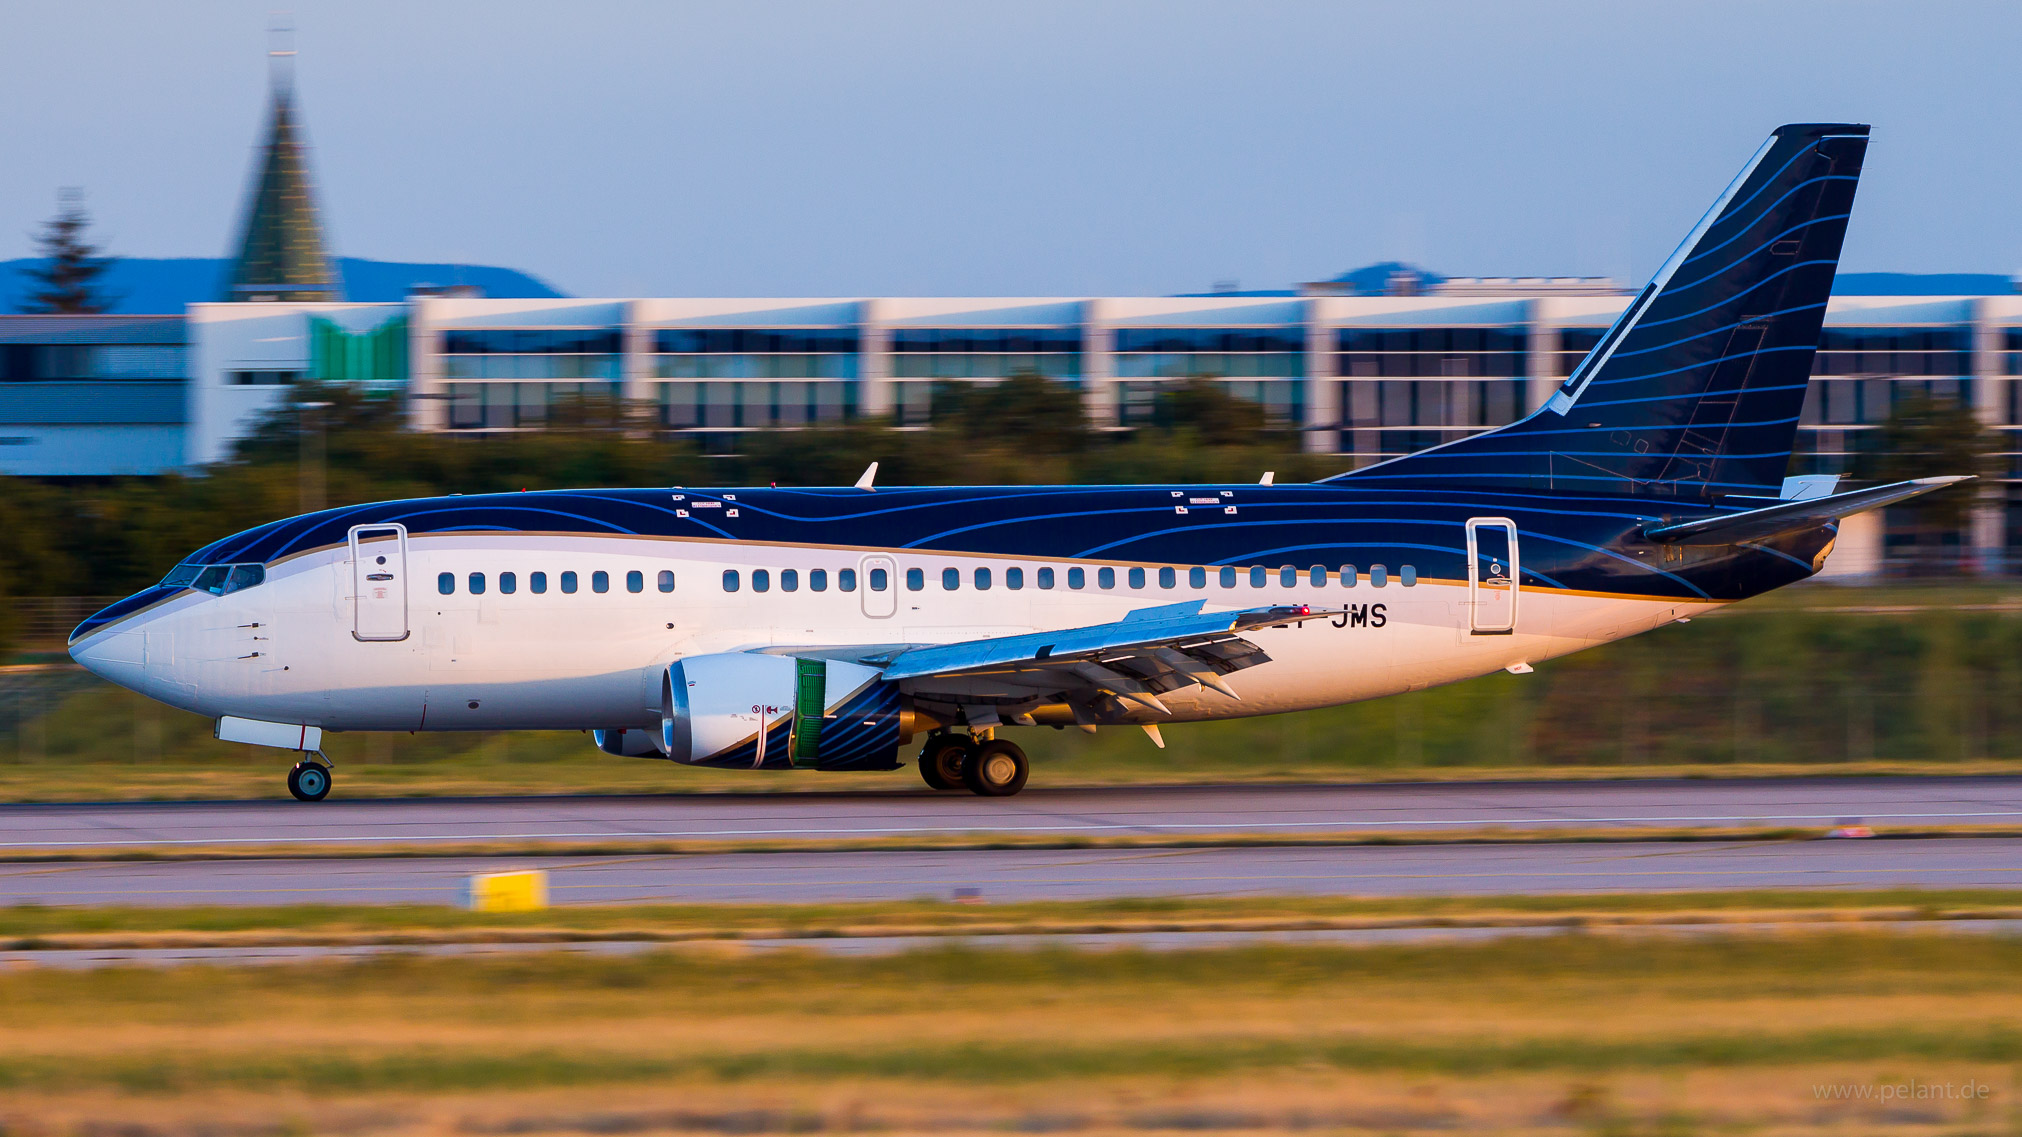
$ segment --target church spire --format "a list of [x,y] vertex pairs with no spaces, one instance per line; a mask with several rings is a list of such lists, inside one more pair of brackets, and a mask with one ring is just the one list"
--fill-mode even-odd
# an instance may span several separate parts
[[342,299],[341,285],[325,246],[296,117],[291,68],[293,49],[279,44],[269,53],[272,72],[272,98],[269,123],[225,298],[232,300],[278,300],[321,301]]

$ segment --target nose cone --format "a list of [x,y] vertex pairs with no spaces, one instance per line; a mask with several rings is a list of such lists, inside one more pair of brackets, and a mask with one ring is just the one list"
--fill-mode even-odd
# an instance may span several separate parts
[[69,641],[69,653],[74,660],[95,675],[138,692],[145,689],[148,637],[141,627],[150,621],[141,613],[183,590],[157,587],[124,599],[87,619],[74,630]]
[[95,675],[121,686],[134,690],[142,689],[146,671],[146,634],[138,630],[107,630],[72,643],[69,650],[72,658]]

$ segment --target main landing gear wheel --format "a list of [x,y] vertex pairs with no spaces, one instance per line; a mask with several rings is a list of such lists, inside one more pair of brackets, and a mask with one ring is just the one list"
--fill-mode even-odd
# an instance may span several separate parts
[[961,788],[963,784],[963,769],[970,755],[971,745],[968,739],[958,735],[937,735],[930,738],[921,751],[919,759],[919,769],[925,783],[935,790],[950,790]]
[[976,747],[970,759],[963,767],[963,780],[973,793],[983,796],[1010,796],[1019,792],[1026,783],[1029,772],[1029,763],[1023,750],[1009,741],[993,740]]
[[328,768],[312,762],[303,762],[293,766],[288,775],[287,782],[290,792],[298,801],[320,801],[328,796],[332,783],[331,774]]

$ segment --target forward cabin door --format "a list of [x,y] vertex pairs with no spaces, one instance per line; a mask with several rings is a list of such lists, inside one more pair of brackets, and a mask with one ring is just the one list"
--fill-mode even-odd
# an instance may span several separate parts
[[360,641],[401,641],[408,638],[407,530],[397,524],[355,526],[349,531],[354,603],[354,638]]
[[1469,558],[1469,590],[1470,632],[1476,635],[1513,634],[1520,586],[1518,537],[1515,522],[1505,518],[1472,518],[1465,523]]

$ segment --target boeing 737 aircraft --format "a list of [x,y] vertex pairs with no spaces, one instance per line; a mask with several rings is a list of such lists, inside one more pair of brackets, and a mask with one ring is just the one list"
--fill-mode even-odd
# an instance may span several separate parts
[[920,734],[919,768],[929,786],[1013,795],[1028,777],[1024,752],[1000,734],[1009,726],[1140,727],[1161,744],[1160,725],[1287,712],[1369,699],[1535,664],[1747,598],[1817,573],[1843,519],[1962,479],[1928,479],[1834,494],[1830,479],[1784,477],[1868,138],[1866,125],[1808,124],[1775,130],[1595,348],[1541,409],[1506,427],[1311,484],[875,488],[870,473],[853,488],[575,490],[409,500],[333,509],[267,524],[196,550],[157,585],[95,614],[72,633],[71,655],[101,677],[217,721],[217,737],[300,753],[288,782],[297,798],[321,800],[331,786],[324,731],[588,730],[606,752],[713,767],[885,771]]

